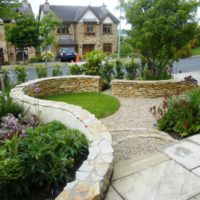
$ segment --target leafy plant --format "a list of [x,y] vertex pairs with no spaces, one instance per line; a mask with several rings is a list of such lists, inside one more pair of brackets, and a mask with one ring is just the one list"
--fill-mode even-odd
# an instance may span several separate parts
[[137,71],[140,67],[141,66],[132,59],[131,62],[126,63],[125,66],[126,73],[126,77],[128,80],[132,80],[136,78],[137,72]]
[[53,68],[52,75],[53,76],[61,76],[62,75],[62,71],[60,69],[60,65],[56,65],[55,68],[54,70]]
[[112,62],[106,61],[102,66],[101,71],[101,75],[103,82],[103,89],[107,89],[110,88],[110,83],[112,79],[114,76],[114,64]]
[[72,65],[71,64],[69,68],[70,70],[70,74],[74,75],[78,75],[82,74],[82,68],[76,64]]
[[0,95],[0,118],[7,115],[9,113],[13,114],[16,117],[20,114],[24,112],[24,108],[18,104],[13,101],[9,94],[9,92],[2,92]]
[[27,75],[26,69],[25,66],[21,65],[22,66],[17,66],[14,68],[15,74],[16,72],[17,81],[18,83],[22,83],[26,81]]
[[45,66],[41,65],[36,65],[36,69],[37,77],[40,78],[47,77],[47,68]]
[[[52,192],[55,195],[56,186],[70,180],[73,170],[77,168],[82,160],[87,157],[88,149],[88,144],[85,136],[76,130],[67,129],[63,124],[57,121],[53,121],[45,125],[41,125],[35,128],[30,128],[26,129],[26,137],[22,138],[15,136],[9,140],[5,140],[4,144],[0,146],[0,186],[0,199],[29,199],[28,196],[32,196],[35,191],[42,193],[47,193],[48,197],[44,197],[44,199],[51,197],[53,199]],[[10,192],[11,186],[12,188],[12,192]]]
[[117,60],[116,59],[115,64],[116,73],[115,78],[118,79],[123,79],[124,77],[124,72],[122,71],[123,67],[122,62],[123,61]]
[[104,52],[98,50],[94,50],[86,54],[86,62],[87,60],[86,64],[83,65],[83,73],[87,75],[100,75],[100,73],[102,65],[102,61],[105,59],[106,55]]
[[152,107],[150,110],[157,120],[157,125],[159,129],[164,131],[177,133],[182,137],[188,136],[199,132],[200,130],[200,89],[198,89],[189,92],[185,94],[186,95],[182,97],[170,98],[164,101],[162,106],[158,107],[160,108]]

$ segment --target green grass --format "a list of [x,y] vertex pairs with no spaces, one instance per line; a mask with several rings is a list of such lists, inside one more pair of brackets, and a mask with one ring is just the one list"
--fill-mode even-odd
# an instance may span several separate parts
[[200,55],[200,47],[195,47],[197,48],[194,48],[191,50],[191,54],[192,56],[196,55]]
[[64,102],[71,104],[78,105],[87,110],[98,118],[103,118],[110,115],[114,113],[119,109],[120,105],[119,101],[116,98],[109,95],[104,94],[95,92],[91,92],[87,93],[71,93],[59,94],[50,96],[42,97],[42,99],[57,101]]

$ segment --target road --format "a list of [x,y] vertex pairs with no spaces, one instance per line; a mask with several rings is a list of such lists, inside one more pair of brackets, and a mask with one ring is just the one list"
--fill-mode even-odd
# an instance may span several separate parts
[[187,58],[183,59],[180,59],[178,63],[176,62],[174,63],[173,68],[173,72],[175,73],[179,73],[179,71],[184,72],[199,71],[200,71],[200,56],[195,56]]
[[[194,78],[197,77],[200,84],[200,56],[195,56],[193,57],[192,57],[184,59],[180,59],[179,62],[175,62],[173,66],[173,74],[179,74],[175,76],[181,79],[188,75],[192,75]],[[50,76],[52,75],[52,71],[58,63],[60,66],[60,68],[64,76],[69,74],[69,65],[74,64],[72,63],[62,63],[54,62],[52,63],[48,63],[48,76]],[[28,80],[32,80],[37,78],[35,67],[32,67],[38,64],[31,64],[31,66],[27,68],[27,72]],[[10,75],[10,79],[13,81],[15,81],[15,74],[13,70],[13,66],[9,66]],[[85,62],[80,62],[79,65],[83,64]],[[181,74],[179,73],[180,71],[181,73]]]

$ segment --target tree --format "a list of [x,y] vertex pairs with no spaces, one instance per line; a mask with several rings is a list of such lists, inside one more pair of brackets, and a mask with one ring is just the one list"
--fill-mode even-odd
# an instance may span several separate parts
[[130,33],[134,44],[140,51],[143,57],[143,63],[145,63],[150,73],[156,80],[159,76],[163,69],[167,66],[171,66],[173,61],[178,60],[178,52],[194,38],[197,32],[197,23],[195,20],[196,11],[199,4],[197,1],[193,0],[136,0],[130,1],[124,5],[127,20],[132,26]]
[[10,18],[12,16],[13,12],[13,8],[15,8],[20,5],[18,3],[19,1],[17,0],[0,0],[0,18],[6,19],[4,18]]
[[[55,36],[55,32],[59,26],[61,22],[60,21],[55,15],[53,12],[48,12],[48,14],[47,14],[41,19],[39,27],[39,33],[41,37],[42,41],[42,45],[45,49],[46,55],[48,52],[48,47],[54,44],[55,42],[56,37]],[[47,68],[47,59],[45,59],[46,66]]]
[[20,49],[22,52],[23,58],[23,62],[24,60],[24,48],[29,47],[37,47],[39,44],[39,28],[38,23],[34,18],[32,15],[27,15],[19,14],[15,19],[15,23],[11,23],[6,25],[6,39],[10,42],[16,47]]

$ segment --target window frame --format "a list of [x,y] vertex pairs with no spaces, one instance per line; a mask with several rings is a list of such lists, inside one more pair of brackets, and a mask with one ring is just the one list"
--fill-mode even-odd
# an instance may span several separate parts
[[113,45],[112,43],[104,43],[103,46],[103,51],[108,54],[112,53],[112,49]]
[[103,24],[103,34],[110,35],[112,34],[112,24]]

